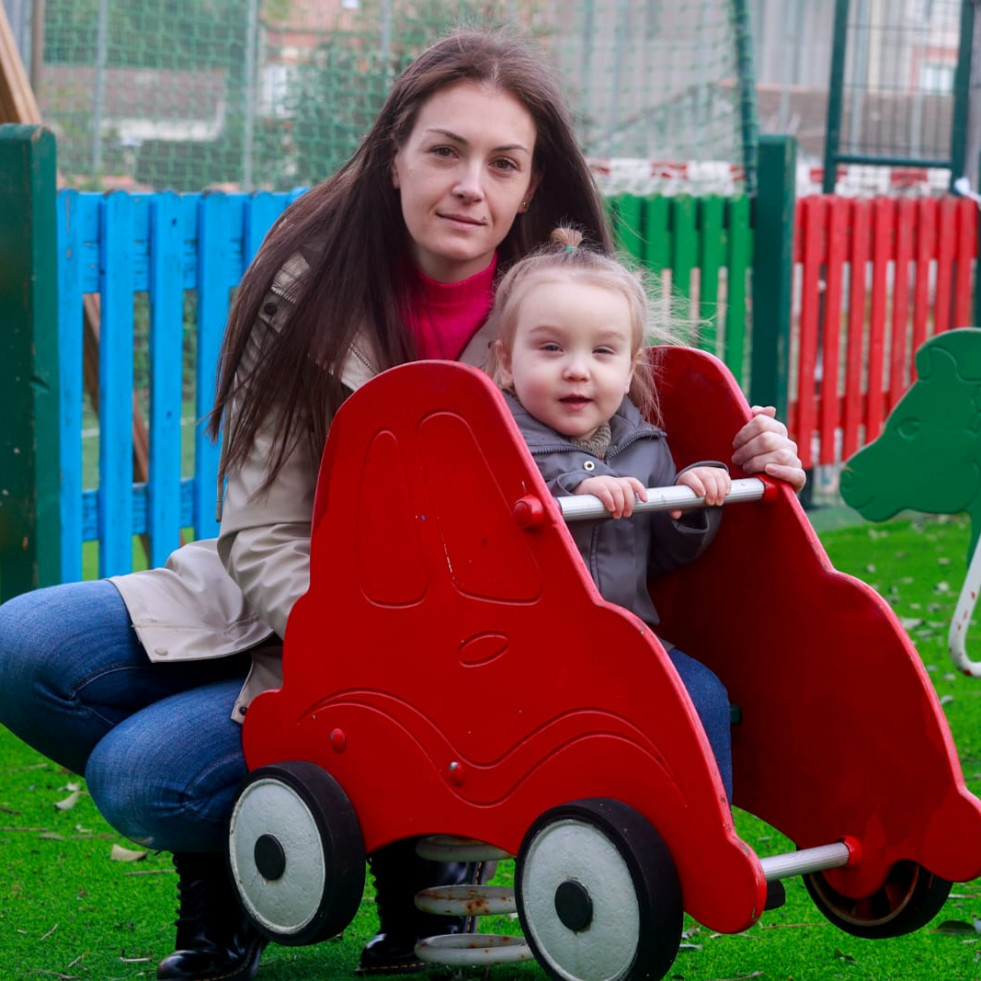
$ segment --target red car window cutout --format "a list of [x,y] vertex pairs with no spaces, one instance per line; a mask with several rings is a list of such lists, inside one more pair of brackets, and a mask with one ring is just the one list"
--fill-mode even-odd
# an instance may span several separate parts
[[382,430],[372,439],[363,456],[357,505],[357,556],[359,581],[366,598],[381,606],[402,606],[419,602],[427,591],[427,578],[405,464],[398,439],[391,431]]
[[450,579],[463,595],[500,601],[532,602],[542,593],[542,572],[513,513],[513,504],[505,497],[492,467],[469,424],[459,414],[437,411],[421,420],[417,433],[420,460],[424,467],[426,486],[444,548]]

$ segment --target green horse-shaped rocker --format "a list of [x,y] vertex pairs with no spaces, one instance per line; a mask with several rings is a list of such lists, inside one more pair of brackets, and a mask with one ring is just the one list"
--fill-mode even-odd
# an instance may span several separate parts
[[981,663],[969,660],[963,643],[981,585],[981,555],[977,547],[981,531],[981,328],[964,328],[944,332],[929,339],[917,351],[915,362],[918,379],[896,405],[879,437],[851,458],[841,476],[841,492],[845,501],[868,520],[882,521],[907,508],[934,514],[968,513],[971,524],[968,572],[957,603],[948,638],[948,648],[955,665],[966,674],[981,678]]

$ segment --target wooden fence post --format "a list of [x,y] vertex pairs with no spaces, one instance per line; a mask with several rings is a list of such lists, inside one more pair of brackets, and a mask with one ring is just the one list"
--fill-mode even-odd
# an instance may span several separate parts
[[59,453],[59,371],[57,327],[56,149],[53,134],[37,125],[0,125],[0,364],[0,390],[3,394],[3,411],[0,415],[0,601],[42,585],[61,581],[61,535]]
[[752,293],[752,313],[750,399],[754,405],[775,405],[779,419],[787,419],[791,311],[793,288],[793,256],[795,209],[796,143],[793,137],[764,135],[759,138],[758,187],[755,205]]

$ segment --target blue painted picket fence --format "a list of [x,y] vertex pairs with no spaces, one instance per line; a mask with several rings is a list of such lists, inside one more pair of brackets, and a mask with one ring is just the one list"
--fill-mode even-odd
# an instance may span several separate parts
[[[62,387],[61,454],[62,582],[82,579],[82,542],[99,541],[99,576],[131,572],[133,533],[148,536],[150,567],[162,564],[170,552],[180,544],[181,528],[192,527],[196,538],[213,537],[217,532],[216,514],[218,447],[207,438],[204,419],[211,407],[218,356],[232,292],[270,227],[286,206],[301,193],[105,194],[66,190],[58,193],[58,266],[60,381]],[[98,293],[101,299],[99,378],[99,489],[83,489],[82,466],[83,343],[83,294]],[[133,413],[134,295],[148,293],[150,390],[148,483],[133,483]],[[182,349],[185,290],[197,290],[194,477],[181,478]]]

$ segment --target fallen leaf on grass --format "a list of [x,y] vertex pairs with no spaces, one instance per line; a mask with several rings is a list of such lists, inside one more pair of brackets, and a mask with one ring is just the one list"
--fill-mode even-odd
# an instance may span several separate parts
[[133,850],[121,847],[117,844],[113,844],[110,855],[110,859],[114,861],[130,862],[134,862],[142,860],[149,854],[143,850]]
[[951,920],[947,920],[938,925],[933,932],[951,935],[967,935],[976,936],[979,932],[979,920],[974,920],[972,924],[964,921]]
[[856,959],[855,957],[844,952],[836,947],[833,956],[836,959],[848,963],[856,963]]
[[79,801],[81,794],[81,788],[79,784],[75,783],[69,783],[64,789],[70,791],[69,796],[62,800],[54,803],[54,807],[60,810],[65,811],[72,809]]

